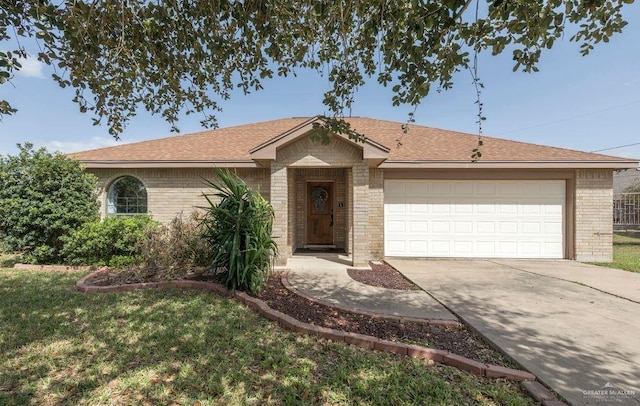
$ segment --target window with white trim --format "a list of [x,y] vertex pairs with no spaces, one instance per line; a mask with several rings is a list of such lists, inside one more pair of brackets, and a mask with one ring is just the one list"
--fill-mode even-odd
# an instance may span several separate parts
[[147,213],[147,194],[146,189],[140,180],[132,176],[124,176],[115,180],[108,189],[107,200],[107,215],[130,215]]

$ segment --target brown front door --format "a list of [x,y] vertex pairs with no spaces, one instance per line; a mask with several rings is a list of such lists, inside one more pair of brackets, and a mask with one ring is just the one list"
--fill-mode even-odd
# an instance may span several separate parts
[[307,185],[307,245],[333,245],[333,183],[329,182],[309,182]]

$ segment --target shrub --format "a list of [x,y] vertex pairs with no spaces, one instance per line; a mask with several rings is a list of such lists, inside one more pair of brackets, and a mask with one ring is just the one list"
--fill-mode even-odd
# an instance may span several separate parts
[[[205,217],[204,222],[207,227],[207,238],[214,254],[212,266],[219,276],[220,280],[231,290],[237,289],[253,293],[260,291],[266,282],[266,278],[272,267],[272,258],[277,255],[277,247],[271,235],[274,213],[270,204],[258,193],[252,190],[238,177],[230,172],[217,169],[216,173],[221,183],[206,182],[216,193],[203,195],[209,204],[209,215]],[[211,198],[219,198],[219,203],[215,204]]]
[[188,219],[184,219],[182,214],[174,218],[169,224],[158,227],[147,229],[140,248],[144,263],[149,268],[158,270],[158,278],[163,279],[173,279],[184,276],[190,269],[210,266],[213,258],[211,248],[204,235],[206,228],[203,223],[203,215],[193,211]]
[[61,253],[67,263],[73,265],[87,265],[121,267],[143,263],[144,258],[141,251],[147,231],[159,227],[159,223],[153,220],[148,215],[137,215],[135,216],[126,216],[108,217],[103,220],[86,223],[68,237],[63,237],[64,245]]
[[97,181],[95,176],[84,171],[80,162],[70,159],[59,153],[50,154],[44,148],[34,151],[32,144],[27,143],[23,146],[18,144],[20,151],[17,156],[0,157],[0,239],[5,249],[11,252],[24,252],[27,262],[54,263],[61,261],[60,252],[63,244],[61,238],[77,229],[84,223],[95,220],[98,216]]

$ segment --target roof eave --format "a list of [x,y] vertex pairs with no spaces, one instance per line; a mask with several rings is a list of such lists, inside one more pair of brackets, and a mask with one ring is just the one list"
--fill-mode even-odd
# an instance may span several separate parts
[[87,169],[102,168],[135,169],[142,168],[212,168],[216,167],[221,168],[256,168],[260,166],[257,163],[251,160],[202,161],[192,161],[188,160],[180,161],[123,161],[98,160],[81,160]]
[[387,160],[378,167],[384,169],[384,168],[427,169],[470,169],[493,168],[517,169],[616,169],[637,168],[640,162],[627,160],[623,161],[482,161],[478,162],[464,161],[409,161]]

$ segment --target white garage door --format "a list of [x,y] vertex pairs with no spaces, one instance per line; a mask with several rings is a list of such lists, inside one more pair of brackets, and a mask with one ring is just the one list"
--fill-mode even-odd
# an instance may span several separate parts
[[517,181],[487,181],[411,180],[386,180],[384,188],[385,210],[384,228],[385,238],[385,255],[403,257],[537,258],[564,258],[564,238],[565,182],[561,180]]

